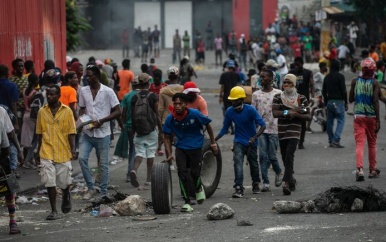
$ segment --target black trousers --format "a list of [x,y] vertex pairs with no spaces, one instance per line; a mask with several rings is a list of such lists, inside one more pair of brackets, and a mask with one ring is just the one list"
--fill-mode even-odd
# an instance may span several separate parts
[[301,133],[300,137],[299,144],[303,144],[305,140],[306,128],[306,122],[308,121],[302,121],[301,124]]
[[192,178],[196,194],[200,190],[201,186],[201,181],[200,174],[202,166],[202,149],[186,150],[181,149],[176,147],[175,152],[176,163],[178,172],[180,188],[185,201],[185,203],[190,203],[190,187],[188,183],[189,179],[189,175]]
[[279,140],[280,149],[282,158],[284,165],[285,170],[283,180],[285,182],[290,182],[294,173],[294,154],[296,150],[298,143],[299,139],[281,139],[283,140]]

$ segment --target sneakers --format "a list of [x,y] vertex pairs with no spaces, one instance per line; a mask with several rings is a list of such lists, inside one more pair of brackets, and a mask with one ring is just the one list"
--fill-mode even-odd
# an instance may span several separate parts
[[30,162],[25,162],[22,167],[26,169],[37,169],[37,167],[33,164]]
[[368,178],[370,179],[374,178],[378,178],[380,173],[380,170],[376,169],[374,170],[370,170],[370,172]]
[[261,192],[259,187],[259,183],[253,183],[252,186],[252,190],[253,194],[259,194]]
[[90,190],[88,191],[84,194],[84,195],[82,199],[85,200],[89,200],[93,198],[95,196],[96,196],[97,193],[96,190]]
[[293,176],[291,180],[289,183],[289,187],[290,191],[295,191],[296,189],[296,184],[297,182],[295,178]]
[[186,212],[190,213],[193,212],[193,208],[188,204],[186,204],[181,208],[181,212]]
[[196,200],[198,204],[202,204],[205,200],[206,198],[205,191],[202,185],[198,193],[196,193]]
[[278,174],[276,174],[275,179],[275,185],[276,187],[280,187],[281,186],[284,174],[282,172]]
[[364,173],[362,168],[357,168],[356,175],[356,181],[364,181]]
[[261,191],[263,192],[267,192],[270,191],[270,187],[269,184],[263,184],[263,187]]
[[244,195],[243,190],[245,189],[241,188],[243,187],[237,186],[235,187],[235,191],[232,195],[233,198],[242,198]]
[[175,171],[175,166],[174,165],[170,165],[170,169],[171,171]]
[[345,148],[345,146],[343,146],[339,143],[336,143],[334,142],[330,144],[330,147],[335,148]]
[[298,147],[298,149],[305,149],[304,145],[303,144],[299,144]]
[[306,133],[309,134],[311,134],[315,132],[313,130],[309,128],[310,129],[306,129]]
[[283,187],[283,194],[286,195],[291,195],[291,190],[289,189],[289,185],[287,184],[286,183]]

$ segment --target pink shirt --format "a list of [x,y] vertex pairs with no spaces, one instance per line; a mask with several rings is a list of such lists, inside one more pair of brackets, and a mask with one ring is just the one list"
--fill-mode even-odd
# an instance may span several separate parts
[[196,109],[202,113],[203,115],[208,116],[208,113],[207,104],[204,98],[199,95],[197,95],[197,99],[192,103],[188,103],[187,107],[190,108]]
[[216,50],[222,50],[222,38],[220,37],[221,38],[216,38],[214,39],[215,47]]

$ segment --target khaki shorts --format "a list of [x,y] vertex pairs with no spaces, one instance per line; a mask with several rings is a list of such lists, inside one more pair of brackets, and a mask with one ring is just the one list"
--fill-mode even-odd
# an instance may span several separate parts
[[142,136],[135,136],[134,139],[135,150],[136,156],[144,158],[154,158],[158,144],[158,134],[157,130],[153,130],[150,134]]
[[40,159],[40,166],[39,164],[40,171],[41,181],[45,186],[46,187],[58,187],[62,189],[64,189],[68,187],[68,186],[72,184],[72,176],[71,178],[72,172],[71,173],[72,169],[71,161],[69,161],[62,163],[54,163],[54,162],[50,160]]

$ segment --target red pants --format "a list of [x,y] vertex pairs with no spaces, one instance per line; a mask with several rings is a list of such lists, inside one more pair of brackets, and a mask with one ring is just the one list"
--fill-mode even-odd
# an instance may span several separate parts
[[365,142],[367,137],[368,147],[368,152],[369,166],[370,170],[375,170],[377,165],[376,158],[376,149],[377,133],[375,132],[376,128],[376,118],[360,117],[356,117],[354,120],[354,135],[356,143],[356,168],[363,168],[364,148]]

